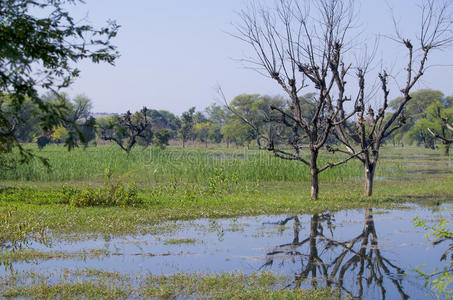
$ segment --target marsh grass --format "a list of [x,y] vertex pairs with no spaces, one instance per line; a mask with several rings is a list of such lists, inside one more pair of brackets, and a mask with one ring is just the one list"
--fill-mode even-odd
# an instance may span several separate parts
[[159,298],[166,299],[170,298],[213,299],[340,299],[339,293],[327,288],[321,288],[316,290],[290,289],[285,288],[291,279],[269,272],[246,274],[240,272],[212,274],[190,274],[180,273],[169,276],[157,276],[149,274],[134,277],[129,275],[122,275],[118,273],[112,273],[99,270],[84,269],[75,271],[65,271],[63,276],[54,283],[49,283],[49,276],[35,273],[15,273],[0,278],[0,295],[4,297],[31,297],[41,299],[72,299],[77,298],[94,299]]
[[[128,156],[115,146],[105,146],[89,147],[85,149],[78,148],[68,152],[63,146],[55,145],[50,145],[37,153],[48,159],[52,168],[50,172],[39,160],[35,160],[25,165],[18,165],[15,169],[3,171],[0,175],[1,181],[54,182],[83,181],[102,182],[105,170],[109,169],[115,177],[124,180],[133,181],[143,186],[149,186],[161,183],[173,182],[178,183],[204,183],[220,169],[226,178],[236,178],[242,182],[272,181],[285,182],[305,182],[310,180],[308,167],[299,162],[281,160],[266,151],[239,149],[213,149],[169,147],[164,150],[157,148],[134,148]],[[362,177],[363,171],[359,162],[354,160],[346,164],[327,170],[321,174],[320,180],[341,182]],[[390,164],[382,163],[378,172],[383,176],[396,175],[402,172],[400,165],[394,163]],[[342,155],[335,155],[324,153],[320,159],[320,165],[329,162],[334,162],[342,159]]]
[[164,242],[165,245],[170,245],[187,244],[194,244],[198,241],[196,239],[192,238],[172,238],[174,239],[169,239]]
[[73,259],[75,258],[80,259],[97,258],[111,255],[109,251],[104,249],[91,249],[80,251],[75,252],[61,251],[40,251],[32,249],[22,249],[17,251],[6,251],[0,252],[0,264],[4,264],[8,263],[19,262],[19,261],[24,262],[38,261],[56,259]]
[[14,188],[0,193],[0,247],[25,247],[31,242],[50,244],[56,240],[76,240],[100,237],[107,239],[116,236],[169,232],[179,225],[162,223],[166,221],[205,218],[221,218],[251,215],[315,213],[345,209],[368,207],[395,208],[407,201],[424,201],[435,204],[442,201],[450,201],[453,193],[452,176],[446,176],[441,179],[433,177],[409,181],[377,181],[375,194],[372,198],[361,197],[363,186],[355,182],[343,183],[335,182],[322,184],[322,192],[318,201],[310,201],[309,183],[276,183],[263,184],[253,191],[238,190],[231,193],[212,194],[206,191],[204,185],[200,189],[204,194],[193,193],[194,186],[190,185],[188,191],[184,188],[177,188],[170,194],[153,192],[153,188],[140,190],[138,195],[144,200],[140,207],[88,207],[78,208],[67,204],[49,203],[49,199],[58,199],[59,191],[54,189],[42,190],[33,190],[27,193],[30,198],[28,202],[21,201],[19,197],[14,197]]

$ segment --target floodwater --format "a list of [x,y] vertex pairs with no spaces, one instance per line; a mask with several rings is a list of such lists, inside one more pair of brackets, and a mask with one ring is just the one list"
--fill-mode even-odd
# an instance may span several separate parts
[[1,269],[0,275],[6,275],[13,270],[17,272],[26,271],[45,272],[56,275],[66,270],[75,270],[88,268],[127,274],[146,274],[167,275],[179,272],[189,273],[196,272],[210,273],[240,271],[250,273],[268,270],[288,276],[287,288],[313,288],[327,285],[340,290],[343,295],[366,299],[416,299],[425,298],[429,291],[424,285],[424,279],[418,277],[414,269],[425,264],[424,271],[428,272],[445,267],[448,263],[439,259],[451,245],[444,243],[435,246],[425,235],[425,230],[414,226],[413,218],[417,216],[428,224],[434,224],[442,219],[450,220],[453,212],[453,203],[431,207],[409,204],[395,210],[371,209],[345,210],[333,213],[291,216],[282,215],[187,221],[168,222],[168,226],[174,228],[173,232],[153,235],[129,236],[118,238],[55,243],[51,248],[38,244],[32,244],[31,248],[42,251],[62,251],[71,252],[98,249],[105,251],[105,255],[95,258],[73,259],[54,259],[12,263],[10,267]]

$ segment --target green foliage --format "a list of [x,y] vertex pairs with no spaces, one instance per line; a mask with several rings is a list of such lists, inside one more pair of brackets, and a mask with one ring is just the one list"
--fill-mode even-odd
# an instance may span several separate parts
[[420,117],[415,123],[407,132],[405,137],[408,142],[411,143],[423,144],[426,148],[434,148],[437,139],[428,131],[430,130],[440,135],[445,140],[438,140],[447,146],[446,154],[448,154],[449,143],[447,141],[453,137],[453,133],[447,129],[444,120],[445,120],[449,123],[453,122],[453,107],[445,108],[440,101],[436,101],[427,106],[423,113],[423,117]]
[[405,139],[409,144],[415,143],[418,145],[422,145],[426,148],[435,149],[435,139],[426,129],[433,127],[433,123],[429,120],[424,118],[420,118],[422,119],[417,120],[410,130],[406,132]]
[[[67,120],[66,107],[43,100],[38,94],[39,90],[52,91],[69,86],[73,79],[79,76],[79,71],[76,67],[80,61],[87,60],[97,63],[102,62],[113,63],[118,56],[116,49],[110,42],[116,35],[119,27],[114,22],[110,22],[106,28],[95,28],[84,21],[74,20],[67,8],[67,1],[60,1],[42,0],[38,1],[26,0],[2,0],[0,18],[0,105],[9,99],[10,109],[0,111],[0,129],[3,134],[0,137],[0,143],[7,146],[1,149],[0,153],[10,152],[14,148],[22,149],[15,131],[17,125],[23,124],[25,118],[22,109],[26,106],[31,106],[39,112],[40,118],[39,122],[40,132],[48,132],[53,128],[59,125],[63,125]],[[23,155],[23,161],[32,157],[32,153],[20,151]],[[75,3],[82,1],[69,1]],[[72,142],[67,144],[72,147]]]
[[182,114],[180,121],[180,125],[178,129],[178,133],[183,142],[183,146],[184,146],[186,141],[193,137],[193,128],[195,123],[194,119],[195,107],[192,107],[187,111]]
[[88,187],[79,192],[74,196],[70,200],[70,204],[76,207],[100,206],[112,206],[116,205],[116,200],[110,192],[109,194],[109,190],[99,189],[95,189]]
[[66,187],[62,188],[63,199],[68,199],[66,200],[71,205],[77,207],[102,206],[137,206],[142,204],[142,199],[138,196],[136,184],[124,184],[117,182],[108,181],[102,187],[98,188],[86,187],[81,190],[76,192]]
[[[405,119],[405,123],[393,137],[395,141],[404,141],[410,144],[415,143],[419,145],[423,145],[428,148],[434,148],[434,138],[427,131],[428,126],[432,126],[432,117],[431,115],[433,107],[439,105],[445,108],[451,107],[450,102],[448,97],[444,97],[443,93],[436,90],[424,89],[411,93],[411,99],[407,104],[403,112]],[[400,97],[390,101],[390,108],[391,106],[395,111],[403,99]]]
[[171,134],[169,129],[167,129],[165,128],[157,132],[156,133],[154,136],[153,141],[155,145],[161,148],[164,148],[169,145],[169,141],[170,137]]
[[57,143],[63,143],[69,136],[67,129],[61,126],[60,126],[56,128],[52,134],[52,140]]
[[211,123],[207,122],[202,122],[194,125],[194,134],[199,141],[207,144],[209,136],[210,129],[211,127]]
[[430,286],[438,298],[453,299],[453,289],[450,285],[453,281],[453,253],[449,253],[453,251],[453,232],[447,227],[448,223],[453,226],[453,222],[447,222],[447,220],[442,220],[437,224],[429,226],[424,221],[420,221],[417,216],[414,220],[414,224],[416,227],[420,227],[427,231],[426,237],[433,238],[433,244],[438,245],[446,241],[449,241],[449,248],[445,252],[440,259],[448,262],[448,265],[443,268],[443,270],[434,270],[430,273],[423,272],[422,267],[415,268],[415,270],[419,275],[425,279],[425,286]]

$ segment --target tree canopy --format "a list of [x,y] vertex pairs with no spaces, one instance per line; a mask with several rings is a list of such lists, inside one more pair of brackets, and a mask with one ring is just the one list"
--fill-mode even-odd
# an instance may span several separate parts
[[88,60],[95,63],[104,62],[112,64],[119,55],[115,46],[110,42],[117,34],[119,27],[115,22],[109,21],[104,28],[96,28],[88,24],[87,20],[75,20],[68,11],[69,6],[83,2],[78,0],[6,0],[1,2],[0,11],[0,104],[2,108],[5,102],[9,101],[9,109],[0,111],[0,137],[1,153],[9,152],[14,147],[19,147],[24,157],[32,155],[24,150],[18,142],[16,128],[23,120],[22,111],[25,105],[41,111],[39,125],[43,131],[47,131],[68,121],[64,107],[45,101],[39,96],[40,92],[57,92],[62,88],[67,87],[79,76],[80,72],[76,64],[82,60]]

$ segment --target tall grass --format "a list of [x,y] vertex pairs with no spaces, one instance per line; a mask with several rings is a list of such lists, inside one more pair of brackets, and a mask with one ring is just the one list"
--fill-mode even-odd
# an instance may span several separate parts
[[[34,160],[27,164],[17,165],[15,169],[4,170],[0,174],[0,180],[51,182],[80,181],[101,181],[105,176],[106,169],[110,170],[114,177],[132,180],[141,184],[150,185],[168,182],[186,183],[203,183],[220,170],[223,176],[246,182],[259,182],[284,181],[293,182],[310,181],[309,168],[302,163],[275,158],[271,153],[264,151],[240,149],[211,149],[170,147],[164,150],[157,148],[136,148],[128,155],[115,146],[100,146],[84,149],[80,148],[70,151],[59,145],[51,145],[40,151],[36,150],[37,154],[48,159],[52,167],[50,171],[38,160]],[[363,168],[358,160],[353,160],[348,163],[328,170],[321,174],[321,180],[334,182],[349,181],[356,179],[360,180],[363,175]],[[380,164],[379,176],[386,176],[402,171],[398,164]],[[322,154],[320,160],[320,165],[327,162],[334,162],[342,158],[329,154]]]

